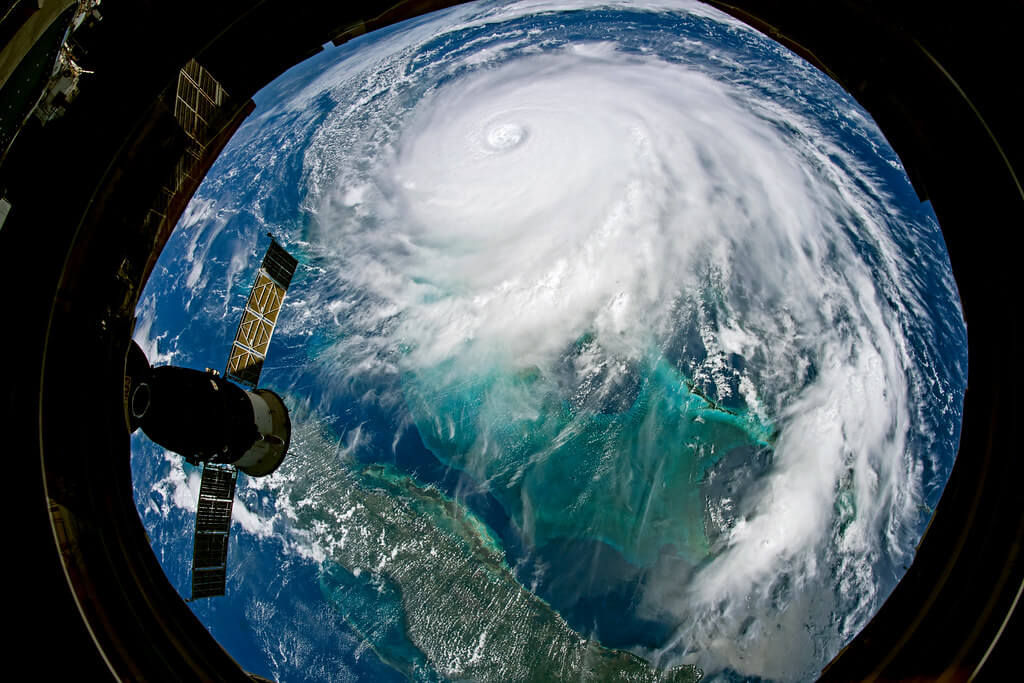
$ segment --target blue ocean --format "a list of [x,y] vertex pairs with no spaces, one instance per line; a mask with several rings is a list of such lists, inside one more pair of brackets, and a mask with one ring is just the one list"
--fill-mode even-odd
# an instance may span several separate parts
[[[300,261],[260,383],[286,397],[296,432],[286,465],[268,481],[241,481],[229,555],[228,596],[189,604],[227,651],[248,671],[277,680],[539,680],[583,671],[694,679],[696,671],[725,680],[788,680],[812,677],[872,615],[904,572],[948,477],[958,444],[966,370],[966,333],[941,231],[870,118],[840,87],[780,46],[705,7],[554,7],[485,2],[412,20],[329,49],[288,71],[255,97],[257,108],[212,168],[167,246],[140,302],[135,336],[152,362],[220,368],[270,230]],[[134,435],[133,471],[138,509],[169,579],[187,599],[198,470]]]

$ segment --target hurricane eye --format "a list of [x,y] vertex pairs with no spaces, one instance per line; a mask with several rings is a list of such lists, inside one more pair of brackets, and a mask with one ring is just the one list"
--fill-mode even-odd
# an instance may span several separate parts
[[507,150],[517,147],[525,141],[527,137],[527,131],[520,125],[513,123],[505,123],[491,127],[488,131],[486,137],[487,144],[493,149],[498,151]]

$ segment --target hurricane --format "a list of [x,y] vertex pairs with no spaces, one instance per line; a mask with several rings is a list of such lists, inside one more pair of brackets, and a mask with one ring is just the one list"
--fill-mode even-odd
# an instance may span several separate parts
[[[255,237],[228,235],[257,225],[294,246],[304,263],[275,340],[287,349],[263,374],[295,407],[293,452],[279,474],[240,492],[243,531],[316,569],[321,598],[386,666],[410,679],[539,680],[549,676],[810,679],[866,624],[908,565],[955,455],[966,370],[966,333],[944,244],[930,206],[917,200],[897,157],[867,113],[829,77],[761,34],[707,7],[689,3],[474,3],[366,36],[270,86],[199,192],[176,233],[184,246],[177,257],[191,271],[181,305],[229,327],[240,272],[256,252]],[[143,517],[185,507],[198,477],[164,461],[161,502],[141,504]],[[137,339],[157,351],[156,295],[150,296]],[[205,263],[202,244],[219,244],[220,264]]]

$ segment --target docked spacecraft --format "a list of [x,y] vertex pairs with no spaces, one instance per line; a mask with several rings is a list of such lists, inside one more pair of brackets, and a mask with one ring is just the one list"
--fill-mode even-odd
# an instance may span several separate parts
[[125,384],[125,417],[131,432],[140,428],[154,442],[183,456],[189,462],[202,467],[193,552],[191,600],[225,594],[227,553],[233,501],[238,472],[258,478],[274,472],[288,453],[291,427],[287,406],[277,393],[257,386],[286,292],[296,269],[297,260],[272,238],[250,292],[232,344],[223,376],[215,370],[202,371],[174,366],[151,366],[139,345],[132,343],[126,361]]

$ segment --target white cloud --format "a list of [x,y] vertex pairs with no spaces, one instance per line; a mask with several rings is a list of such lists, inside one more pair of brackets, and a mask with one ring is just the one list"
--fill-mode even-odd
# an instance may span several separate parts
[[[458,391],[501,375],[481,403],[497,423],[537,417],[543,407],[530,377],[549,390],[563,372],[587,395],[611,396],[644,358],[675,345],[680,327],[690,330],[703,353],[676,360],[698,385],[743,402],[761,420],[780,429],[766,472],[736,494],[709,502],[708,513],[724,531],[704,566],[683,576],[658,566],[643,586],[642,609],[680,624],[677,638],[650,657],[785,678],[807,676],[821,657],[867,619],[879,600],[878,557],[899,557],[913,545],[908,533],[921,497],[921,465],[907,445],[914,428],[915,359],[900,320],[927,315],[892,226],[902,220],[876,176],[791,99],[776,97],[773,81],[715,80],[712,68],[740,71],[746,59],[687,39],[675,45],[691,58],[677,63],[623,50],[614,42],[576,40],[559,49],[527,55],[525,34],[483,31],[478,44],[441,56],[430,76],[442,84],[416,90],[417,46],[452,29],[494,24],[533,12],[584,7],[592,3],[529,2],[465,6],[366,44],[247,127],[270,126],[270,114],[288,110],[305,126],[311,101],[326,93],[337,102],[303,154],[307,205],[315,221],[305,248],[324,268],[303,306],[301,324],[335,341],[316,360],[326,406],[334,393],[355,395],[388,409],[406,405],[408,384],[426,376],[443,390],[415,416],[448,440],[458,438]],[[236,521],[243,533],[279,540],[288,551],[319,562],[328,554],[324,529],[293,529],[311,498],[293,502],[281,495],[273,513],[236,501]],[[189,214],[188,287],[202,285],[207,245],[226,225],[207,203]],[[753,31],[701,4],[669,2],[613,5],[689,12],[722,20],[730,31]],[[347,463],[358,448],[375,441],[365,422],[344,431],[334,455]],[[198,475],[187,480],[172,469],[164,497],[182,507],[193,501]],[[135,333],[146,351],[170,359],[153,338],[151,301]],[[486,469],[496,446],[481,418],[480,437],[468,445]],[[874,147],[885,142],[855,110],[848,128]],[[543,453],[526,453],[510,480],[518,483],[532,463],[552,455],[557,443]],[[227,272],[227,290],[245,266],[248,252],[239,244]],[[538,501],[523,497],[520,525],[529,538]],[[838,628],[829,624],[838,599],[855,604]],[[272,477],[252,488],[277,492],[289,490],[290,482]],[[350,532],[340,507],[335,543],[343,545]],[[821,76],[805,65],[793,67],[810,79]],[[574,344],[580,349],[569,365],[561,362]]]

